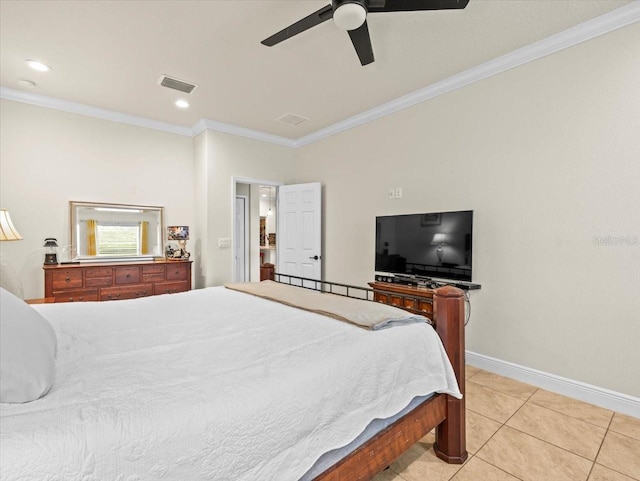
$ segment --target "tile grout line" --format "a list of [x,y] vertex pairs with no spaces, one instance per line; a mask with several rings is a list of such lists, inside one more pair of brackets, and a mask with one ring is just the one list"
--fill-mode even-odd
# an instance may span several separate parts
[[[537,406],[541,407],[572,418],[572,419],[576,419],[597,427],[605,429],[608,429],[608,427],[606,428],[601,425],[595,423],[560,411],[551,407],[540,404],[534,400],[531,399],[535,393],[541,390],[547,391],[541,388],[536,388],[534,392],[525,400],[525,403],[530,401]],[[475,382],[473,383],[477,385],[498,393],[517,399],[522,400],[522,398],[488,386]],[[611,418],[615,415],[616,411],[604,408],[600,408],[589,403],[582,401],[577,400],[573,398],[565,396],[568,399],[575,401],[607,411],[611,413]],[[609,423],[610,425],[611,420],[610,418]],[[521,384],[529,385],[525,383]],[[469,379],[466,380],[469,381]]]
[[[470,379],[467,379],[468,382],[472,382],[476,385],[490,390],[509,397],[523,401],[523,398],[518,396],[514,396],[513,394],[506,393],[495,388],[471,381]],[[536,387],[535,391],[523,402],[527,402],[530,399],[532,395],[540,389]]]
[[[537,406],[541,407],[566,416],[575,419],[579,420],[594,426],[608,430],[608,425],[606,428],[603,426],[576,416],[566,413],[545,405],[539,403],[534,400],[530,401]],[[612,411],[608,409],[598,407],[589,403],[574,399],[575,398],[566,397],[568,399],[582,403],[590,406],[594,406],[607,411],[611,412],[611,419],[616,412],[617,411]],[[611,421],[610,419],[609,425]]]
[[[486,446],[490,441],[501,429],[505,427],[507,422],[520,410],[539,389],[540,388],[536,388],[534,392],[523,402],[521,406],[516,409],[509,418],[503,422],[499,428],[481,445],[476,452],[477,456],[485,445]],[[495,465],[488,461],[478,456],[478,460],[479,459],[496,468],[504,472],[513,477],[522,481],[521,478],[510,472],[500,467]],[[482,414],[476,413],[473,411],[474,413],[482,416]],[[510,428],[510,426],[506,426]]]
[[605,439],[610,432],[623,437],[634,440],[636,439],[634,437],[625,435],[626,434],[619,433],[610,429],[610,427],[613,421],[615,415],[615,411],[614,414],[611,418],[609,425],[606,431],[595,459],[593,468],[597,464],[616,473],[634,480],[635,481],[640,481],[636,478],[628,474],[619,471],[606,465],[602,464],[596,462],[602,448]]

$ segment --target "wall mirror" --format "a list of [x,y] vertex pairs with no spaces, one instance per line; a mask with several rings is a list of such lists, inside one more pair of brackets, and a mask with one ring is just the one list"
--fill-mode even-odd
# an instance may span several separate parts
[[164,207],[82,202],[70,201],[71,250],[73,261],[90,261],[130,259],[143,259],[164,256]]

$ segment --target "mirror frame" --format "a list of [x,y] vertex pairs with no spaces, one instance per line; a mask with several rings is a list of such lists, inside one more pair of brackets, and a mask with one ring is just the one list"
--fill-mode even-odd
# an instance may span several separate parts
[[[165,222],[164,207],[160,206],[91,202],[69,201],[70,215],[70,224],[71,262],[99,262],[125,260],[151,260],[157,258],[164,258],[166,246],[166,229]],[[97,256],[79,255],[78,247],[79,245],[78,240],[79,229],[78,224],[81,220],[78,215],[80,208],[90,208],[107,209],[116,212],[119,210],[125,211],[129,210],[138,210],[155,213],[159,217],[158,230],[157,235],[159,240],[160,252],[156,253],[141,255],[105,255]]]

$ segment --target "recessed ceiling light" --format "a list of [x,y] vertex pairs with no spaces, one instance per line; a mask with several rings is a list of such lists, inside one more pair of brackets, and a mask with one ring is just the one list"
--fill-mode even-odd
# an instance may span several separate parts
[[37,71],[42,72],[47,72],[51,70],[51,69],[48,65],[44,64],[43,63],[36,60],[27,59],[25,62],[29,67]]
[[35,87],[36,84],[30,80],[20,79],[17,83],[19,87],[26,88],[30,88]]
[[178,108],[185,109],[189,107],[189,103],[186,100],[180,99],[176,101],[175,100],[175,104]]

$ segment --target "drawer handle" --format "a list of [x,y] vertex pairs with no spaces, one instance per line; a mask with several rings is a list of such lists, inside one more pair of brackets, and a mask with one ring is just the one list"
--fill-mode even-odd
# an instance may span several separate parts
[[178,270],[176,270],[175,273],[175,275],[179,275],[180,271]]
[[131,278],[131,275],[130,274],[126,274],[126,278],[129,279]]
[[71,278],[70,280],[70,277],[66,277],[65,280],[65,282],[70,282]]

